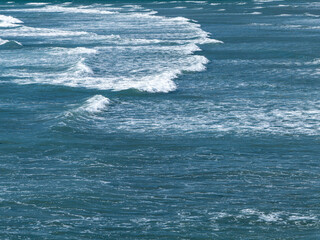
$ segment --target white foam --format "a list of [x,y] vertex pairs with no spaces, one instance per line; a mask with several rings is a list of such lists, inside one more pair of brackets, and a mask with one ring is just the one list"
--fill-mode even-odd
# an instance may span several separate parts
[[224,42],[220,40],[207,38],[203,38],[205,39],[202,39],[196,42],[199,44],[217,44],[215,43],[223,44]]
[[47,5],[43,7],[19,9],[11,9],[3,10],[1,11],[6,11],[25,12],[49,12],[66,13],[70,13],[89,14],[105,14],[109,15],[110,14],[114,14],[118,12],[116,11],[110,11],[102,9],[94,9],[78,7],[67,7],[55,5]]
[[267,223],[274,222],[280,222],[284,224],[288,224],[291,221],[299,222],[312,221],[318,221],[318,220],[317,216],[311,214],[309,215],[305,215],[296,213],[284,212],[285,211],[273,212],[267,213],[253,209],[244,209],[239,212],[242,213],[236,217],[241,218],[247,218],[258,217],[259,220]]
[[20,26],[21,22],[22,23],[24,22],[20,20],[11,16],[1,15],[0,16],[0,27],[5,27],[3,28],[11,27],[15,27]]
[[99,50],[93,49],[82,47],[78,47],[76,48],[54,48],[52,49],[53,51],[49,53],[53,55],[62,55],[66,54],[71,55],[75,55],[92,54],[97,54]]
[[241,213],[240,218],[243,218],[243,214],[245,216],[256,216],[260,219],[259,220],[266,222],[276,222],[282,220],[280,216],[283,213],[281,212],[272,212],[268,214],[254,209],[244,209],[240,211]]
[[91,113],[99,113],[107,109],[107,108],[110,103],[110,99],[107,98],[101,95],[96,95],[86,100],[86,101],[84,105],[77,109],[77,111],[79,111],[83,112],[83,111]]
[[[154,15],[156,11],[150,11],[135,5],[124,5],[124,12],[96,17],[91,13],[103,14],[106,10],[101,4],[88,6],[72,7],[66,7],[59,5],[20,9],[21,11],[50,12],[64,12],[67,16],[79,18],[72,13],[84,13],[89,20],[87,25],[83,24],[80,32],[77,24],[55,29],[45,28],[37,28],[22,26],[16,29],[6,29],[1,32],[2,36],[15,37],[37,37],[37,41],[55,43],[70,41],[80,47],[72,48],[48,48],[38,54],[39,58],[34,59],[25,54],[24,59],[15,59],[16,63],[23,67],[26,63],[35,65],[39,70],[42,66],[49,69],[47,73],[24,70],[8,71],[7,75],[18,77],[15,81],[20,84],[35,83],[62,85],[73,87],[82,87],[117,91],[131,89],[150,92],[168,92],[176,90],[177,86],[173,80],[186,71],[205,71],[208,60],[203,56],[191,55],[201,50],[198,45],[212,43],[223,43],[222,41],[210,38],[209,34],[201,29],[200,25],[184,17],[177,17],[171,18]],[[102,32],[116,32],[122,35],[100,35],[91,32]],[[128,8],[136,9],[136,12],[128,12]],[[94,50],[84,46],[95,46]]]
[[305,225],[311,224],[315,226],[319,225],[319,221],[318,217],[312,214],[304,214],[288,212],[284,211],[270,212],[268,213],[261,211],[253,209],[242,209],[239,213],[217,212],[209,213],[209,215],[214,215],[209,219],[214,222],[215,222],[221,219],[226,218],[231,218],[237,221],[239,220],[243,221],[243,219],[248,219],[251,223],[260,224],[264,224],[268,225],[273,224],[278,224],[282,226],[292,225],[292,224],[300,226]]
[[[189,43],[189,44],[173,46],[159,45],[152,45],[148,46],[148,51],[153,51],[168,52],[168,54],[173,53],[177,55],[189,55],[197,51],[202,51],[200,47],[194,43]],[[95,49],[96,51],[109,49],[110,52],[113,49],[118,49],[123,51],[129,48],[125,45],[123,46],[115,46],[103,47],[99,47]],[[130,50],[133,51],[137,51],[139,52],[143,50],[147,50],[145,45],[138,45],[136,46],[130,46]],[[61,49],[60,54],[62,54],[63,53]]]
[[143,9],[143,7],[139,5],[124,5],[121,7],[129,8],[137,10],[139,9]]
[[9,40],[4,40],[0,38],[0,45],[3,45],[9,42]]
[[272,26],[272,24],[262,23],[252,23],[248,25],[257,26]]
[[36,2],[32,3],[26,3],[26,5],[35,6],[42,6],[50,4],[48,3],[39,2]]
[[306,16],[312,17],[316,17],[316,18],[320,17],[320,15],[313,14],[307,13],[303,14]]
[[314,59],[314,60],[310,62],[307,62],[304,64],[309,65],[319,65],[320,63],[320,59]]
[[292,221],[309,220],[317,220],[317,217],[312,215],[307,216],[303,215],[293,215],[289,217],[289,220]]
[[279,218],[280,213],[272,213],[268,214],[260,213],[259,215],[259,219],[260,219],[266,222],[276,222],[280,220],[280,216]]
[[91,68],[85,64],[85,58],[81,58],[77,63],[78,64],[74,65],[76,66],[70,69],[75,72],[76,75],[80,76],[89,75],[93,75],[93,72]]
[[131,81],[125,82],[116,87],[119,90],[129,89],[132,88],[152,93],[160,92],[167,93],[176,90],[177,88],[176,84],[172,81],[181,73],[179,70],[171,70],[173,71],[164,72],[160,74],[143,77],[140,81]]
[[282,0],[254,0],[255,3],[268,3],[280,1],[284,1]]
[[147,39],[131,38],[123,38],[121,39],[120,37],[120,41],[119,44],[126,44],[135,45],[139,45],[144,44],[142,45],[149,44],[155,44],[163,42],[164,41],[162,41],[158,39]]
[[248,14],[255,15],[259,15],[263,13],[260,12],[252,12]]
[[196,51],[201,51],[201,50],[196,44],[192,43],[190,44],[185,45],[181,46],[175,47],[169,47],[166,49],[171,50],[172,50],[180,52],[182,51],[185,54],[191,54],[195,52]]
[[24,26],[23,26],[19,28],[9,29],[2,30],[1,35],[4,36],[16,37],[17,36],[28,37],[32,37],[36,36],[41,37],[61,37],[91,35],[93,35],[91,33],[80,31],[69,31],[56,29],[42,28],[36,28]]
[[208,2],[206,1],[185,1],[183,2],[190,3],[201,4],[205,4]]

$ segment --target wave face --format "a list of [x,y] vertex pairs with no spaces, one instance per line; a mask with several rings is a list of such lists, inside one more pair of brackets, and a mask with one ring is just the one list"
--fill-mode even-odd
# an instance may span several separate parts
[[16,41],[4,40],[0,38],[0,49],[10,49],[21,48],[22,46],[22,44],[20,42]]
[[[208,61],[204,56],[195,55],[194,52],[201,50],[198,45],[203,44],[223,43],[221,41],[209,38],[209,34],[201,29],[199,24],[195,23],[184,17],[166,17],[155,15],[156,12],[137,5],[126,5],[115,7],[105,4],[95,4],[87,6],[72,6],[65,4],[56,5],[39,3],[29,3],[23,8],[13,8],[2,10],[6,14],[18,13],[29,14],[34,13],[49,17],[52,22],[59,21],[58,27],[48,29],[49,21],[42,26],[33,27],[26,21],[22,26],[22,21],[6,15],[0,15],[9,24],[20,24],[18,28],[10,28],[1,30],[1,36],[6,38],[23,40],[33,45],[58,45],[67,44],[69,48],[50,47],[42,48],[37,54],[37,59],[27,53],[14,61],[22,70],[6,70],[3,75],[16,78],[15,82],[21,84],[50,84],[106,90],[119,90],[135,89],[148,92],[169,92],[178,89],[174,79],[185,72],[203,71]],[[39,66],[37,71],[29,71],[24,65],[45,66],[46,75]]]

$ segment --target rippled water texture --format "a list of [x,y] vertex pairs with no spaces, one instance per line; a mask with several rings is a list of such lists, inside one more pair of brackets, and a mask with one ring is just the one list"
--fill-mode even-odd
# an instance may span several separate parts
[[319,92],[320,62],[319,46],[320,38],[320,3],[313,1],[234,0],[198,1],[112,1],[102,1],[0,2],[0,239],[320,239],[320,170],[319,166],[320,104]]

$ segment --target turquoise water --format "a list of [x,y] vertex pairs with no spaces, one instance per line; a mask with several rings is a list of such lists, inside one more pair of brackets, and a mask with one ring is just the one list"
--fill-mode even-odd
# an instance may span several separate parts
[[0,239],[320,239],[320,169],[319,165],[320,117],[319,79],[320,75],[320,2],[296,0],[288,1],[259,0],[247,1],[125,1],[79,1],[75,3],[56,1],[46,4],[19,1],[13,2],[0,1],[0,235]]

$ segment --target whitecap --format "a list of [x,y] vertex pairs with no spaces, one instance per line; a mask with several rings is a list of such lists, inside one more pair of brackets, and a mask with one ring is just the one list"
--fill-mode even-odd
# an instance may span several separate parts
[[0,15],[0,27],[6,28],[9,27],[15,27],[20,26],[21,22],[22,23],[24,22],[19,19],[12,17],[13,16]]
[[224,42],[220,40],[208,38],[203,38],[205,39],[202,39],[196,42],[199,44],[217,44],[215,43],[223,44]]
[[24,5],[37,6],[42,6],[50,4],[48,3],[38,2],[35,2],[31,3],[27,3]]
[[85,58],[81,58],[77,63],[77,64],[69,70],[74,71],[75,74],[79,76],[88,75],[92,75],[93,73],[92,69],[88,66],[85,63]]
[[312,17],[316,17],[316,18],[320,17],[320,15],[313,14],[307,13],[303,14],[306,16]]
[[[94,21],[83,27],[83,31],[78,31],[79,27],[75,25],[54,29],[22,26],[17,29],[6,29],[1,32],[2,36],[13,37],[17,36],[22,37],[38,37],[37,41],[46,42],[50,37],[50,44],[71,41],[77,36],[76,48],[46,48],[46,51],[39,52],[39,58],[32,59],[26,55],[24,59],[18,59],[20,67],[27,63],[35,65],[37,70],[43,67],[51,70],[44,75],[42,71],[28,71],[28,68],[12,71],[8,69],[6,74],[17,77],[15,82],[22,84],[31,83],[36,83],[62,85],[73,87],[82,87],[118,91],[130,89],[136,89],[140,91],[155,92],[168,92],[176,90],[177,86],[174,80],[185,71],[195,72],[205,70],[208,60],[203,56],[191,55],[195,52],[201,50],[198,45],[212,43],[210,44],[223,43],[222,41],[211,38],[209,33],[202,30],[200,25],[184,17],[176,17],[172,18],[155,15],[152,11],[140,12],[140,7],[132,5],[125,8],[137,8],[138,12],[123,12],[113,15],[106,15],[100,18],[93,17]],[[73,10],[77,8],[76,13],[90,14],[96,11],[106,10],[99,5],[85,7],[63,7],[59,5],[28,9],[32,11],[55,12],[63,12],[72,16]],[[95,33],[103,29],[107,33],[122,30],[121,35],[99,35]],[[112,64],[113,60],[119,63],[116,67]],[[136,31],[125,31],[128,29],[136,29]],[[96,46],[91,48],[84,46]],[[88,14],[86,17],[91,18]]]
[[255,3],[268,3],[273,2],[282,1],[284,0],[254,0]]
[[268,214],[262,213],[259,214],[259,219],[260,219],[266,222],[276,222],[280,220],[281,220],[279,215],[281,214],[277,212],[276,213],[272,213]]
[[102,9],[90,8],[74,7],[67,7],[55,5],[47,5],[43,7],[18,9],[12,9],[2,10],[3,11],[27,12],[48,12],[67,13],[71,13],[90,14],[105,14],[109,15],[110,14],[114,14],[118,12],[116,11],[110,11]]
[[206,1],[185,1],[183,2],[190,3],[201,4],[205,4],[208,2]]
[[84,112],[95,113],[99,113],[107,109],[107,108],[110,103],[110,99],[105,97],[101,95],[96,95],[86,100],[86,101],[83,106],[79,107],[77,110],[77,112]]
[[56,47],[58,48],[53,48],[49,53],[53,55],[65,55],[63,54],[74,55],[91,54],[97,54],[99,50],[87,48],[86,47],[68,48],[64,48]]

